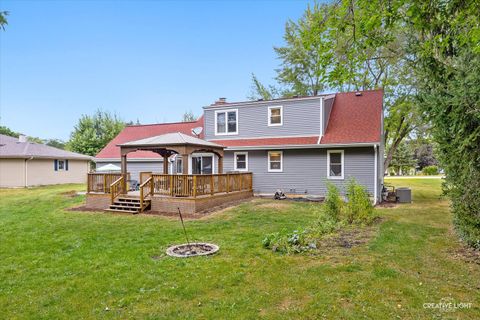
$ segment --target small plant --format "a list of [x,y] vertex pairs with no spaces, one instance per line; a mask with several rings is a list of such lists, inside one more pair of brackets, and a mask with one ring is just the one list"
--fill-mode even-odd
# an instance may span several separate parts
[[282,232],[273,233],[266,235],[262,242],[263,246],[268,249],[270,249],[275,252],[288,253],[298,253],[306,251],[316,247],[315,243],[308,243],[307,239],[309,238],[307,231],[300,230],[296,230],[290,233],[286,232],[286,230],[282,230]]
[[429,166],[427,166],[422,169],[422,174],[425,175],[437,175],[439,174],[439,170],[437,166],[433,165]]
[[345,214],[347,222],[351,224],[353,223],[370,224],[375,219],[373,205],[365,188],[357,183],[353,178],[349,180],[346,190],[346,196],[348,200],[345,210]]
[[327,182],[327,194],[325,198],[324,205],[322,209],[325,215],[335,222],[339,221],[343,206],[344,203],[340,196],[338,188],[334,184]]

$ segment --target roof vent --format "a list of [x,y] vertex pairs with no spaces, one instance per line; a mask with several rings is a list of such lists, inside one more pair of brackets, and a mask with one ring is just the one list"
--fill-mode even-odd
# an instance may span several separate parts
[[358,91],[356,93],[355,91],[355,96],[362,96],[362,92]]
[[18,142],[23,143],[27,142],[27,136],[22,134],[20,134],[18,140]]

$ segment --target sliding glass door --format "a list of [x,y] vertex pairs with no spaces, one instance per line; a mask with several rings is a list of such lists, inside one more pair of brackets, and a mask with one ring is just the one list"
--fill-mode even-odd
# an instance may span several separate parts
[[213,172],[213,156],[193,156],[192,159],[192,174],[212,174]]

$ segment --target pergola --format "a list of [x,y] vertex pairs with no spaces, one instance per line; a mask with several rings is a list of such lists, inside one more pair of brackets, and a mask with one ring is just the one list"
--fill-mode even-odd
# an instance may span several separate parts
[[174,133],[170,133],[129,142],[117,145],[121,148],[121,172],[124,179],[124,190],[126,190],[127,170],[127,154],[139,150],[155,152],[163,157],[163,173],[168,175],[168,159],[171,155],[176,154],[181,155],[184,160],[182,161],[183,169],[183,174],[187,174],[189,171],[189,156],[196,152],[208,152],[216,154],[218,157],[218,173],[223,173],[223,165],[224,147],[220,145],[188,135],[178,132]]

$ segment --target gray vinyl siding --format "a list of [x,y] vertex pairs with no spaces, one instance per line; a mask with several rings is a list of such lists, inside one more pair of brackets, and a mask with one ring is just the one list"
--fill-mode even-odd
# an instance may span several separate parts
[[[205,139],[226,139],[249,138],[261,138],[279,136],[312,136],[320,134],[320,97],[314,99],[295,101],[269,102],[251,105],[244,105],[236,107],[217,107],[204,110],[205,124]],[[238,135],[215,135],[215,110],[227,110],[230,109],[238,109]],[[283,126],[268,126],[268,107],[273,106],[283,106]]]
[[326,99],[324,101],[324,107],[323,128],[324,132],[322,133],[325,133],[327,128],[330,116],[334,101],[334,97],[330,97],[332,98]]
[[[287,193],[291,193],[317,195],[325,195],[326,189],[326,182],[329,181],[339,187],[342,193],[350,177],[354,177],[358,182],[366,187],[369,193],[373,196],[374,192],[374,167],[375,163],[374,158],[374,151],[373,147],[359,147],[355,148],[342,148],[337,150],[344,150],[344,180],[329,180],[326,178],[327,174],[327,149],[317,149],[283,150],[283,172],[278,173],[268,172],[268,150],[252,151],[248,151],[248,170],[253,173],[253,185],[255,193],[264,194],[273,194],[277,189],[281,189]],[[233,152],[228,151],[225,155],[225,159],[224,163],[225,171],[233,170],[234,166],[233,159]]]
[[[152,162],[153,161],[130,162],[127,161],[127,170],[130,174],[130,179],[140,181],[139,176],[139,172],[146,172],[163,173],[163,160]],[[112,161],[114,162],[97,162],[97,168],[104,165],[111,164],[116,165],[120,167],[121,166],[121,162]]]

